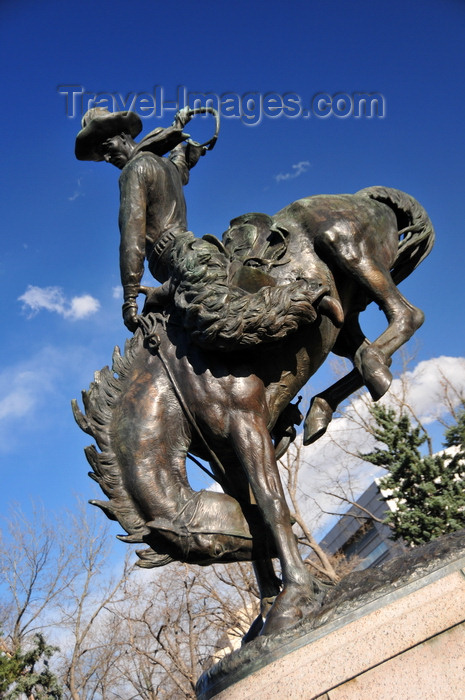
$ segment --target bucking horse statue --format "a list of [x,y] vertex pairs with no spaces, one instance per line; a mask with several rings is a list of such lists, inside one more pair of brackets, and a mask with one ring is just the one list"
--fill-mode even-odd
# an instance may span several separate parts
[[[309,444],[324,433],[338,404],[364,385],[376,401],[389,389],[391,356],[422,325],[424,315],[401,295],[396,286],[429,254],[434,240],[434,229],[424,209],[412,196],[388,187],[370,187],[354,194],[311,196],[298,200],[272,216],[253,212],[234,219],[221,240],[210,235],[197,239],[187,228],[183,191],[192,167],[213,143],[196,144],[182,130],[195,111],[182,109],[169,129],[157,129],[138,143],[133,140],[142,129],[138,116],[130,112],[109,113],[96,107],[85,115],[76,143],[76,156],[82,160],[106,160],[122,170],[120,181],[121,274],[125,297],[123,309],[125,324],[134,332],[122,356],[116,347],[112,367],[101,370],[83,396],[84,412],[73,402],[75,420],[98,444],[85,449],[92,473],[108,500],[91,501],[126,530],[120,540],[147,545],[137,552],[143,567],[155,567],[178,561],[201,565],[252,560],[262,601],[275,600],[265,619],[255,624],[255,633],[270,634],[291,626],[317,608],[322,588],[301,560],[276,462],[295,435],[301,415],[293,399],[332,351],[351,360],[354,368],[347,376],[313,399],[304,424],[304,444]],[[193,490],[185,473],[188,454],[207,462],[222,491]],[[387,328],[373,343],[363,336],[358,315],[374,300],[387,318]],[[161,285],[155,288],[141,287],[144,260]],[[144,310],[138,313],[137,294],[146,294]],[[279,558],[282,581],[276,576],[271,560]]]

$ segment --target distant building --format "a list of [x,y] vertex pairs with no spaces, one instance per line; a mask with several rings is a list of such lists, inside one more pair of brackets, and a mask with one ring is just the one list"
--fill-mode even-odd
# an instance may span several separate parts
[[392,531],[387,525],[377,522],[369,517],[369,512],[381,520],[385,518],[391,507],[390,502],[382,500],[380,491],[375,480],[360,497],[356,503],[365,509],[368,513],[355,506],[351,506],[346,513],[341,516],[338,521],[319,544],[330,554],[342,553],[348,560],[354,557],[361,559],[354,568],[360,570],[376,566],[404,551],[405,546],[402,542],[390,540]]

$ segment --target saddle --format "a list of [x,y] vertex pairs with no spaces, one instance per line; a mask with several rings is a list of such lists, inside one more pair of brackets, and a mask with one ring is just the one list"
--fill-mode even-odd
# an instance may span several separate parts
[[[228,286],[237,287],[252,294],[264,287],[276,287],[276,280],[270,273],[273,267],[289,262],[286,253],[288,231],[282,227],[274,225],[271,218],[267,214],[257,213],[249,213],[236,218],[230,222],[230,226],[223,235],[223,243],[213,234],[207,234],[202,237],[205,241],[213,245],[230,261],[228,272]],[[166,308],[172,299],[174,290],[170,280],[158,287],[141,287],[141,292],[147,295],[143,312],[144,314]]]

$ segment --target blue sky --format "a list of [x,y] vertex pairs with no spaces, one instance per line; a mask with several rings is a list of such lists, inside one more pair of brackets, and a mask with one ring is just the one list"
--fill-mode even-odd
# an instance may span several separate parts
[[[420,361],[440,356],[464,356],[463,298],[464,253],[463,192],[465,93],[462,86],[465,54],[465,4],[458,0],[372,2],[272,0],[268,2],[164,2],[141,0],[127,2],[3,0],[0,6],[0,42],[4,75],[2,83],[2,253],[0,264],[3,323],[0,378],[0,453],[3,487],[0,493],[0,513],[13,501],[23,502],[26,510],[31,499],[40,499],[52,510],[71,503],[74,494],[95,497],[82,450],[89,440],[74,423],[68,404],[90,383],[94,371],[109,363],[114,344],[123,345],[127,334],[120,317],[120,302],[113,291],[119,284],[118,253],[118,170],[105,164],[80,162],[74,159],[74,141],[81,117],[66,114],[66,99],[57,86],[80,85],[89,93],[153,93],[155,86],[163,86],[166,98],[174,98],[178,85],[191,92],[298,95],[307,109],[316,94],[380,93],[384,99],[385,117],[295,116],[266,117],[252,127],[239,118],[223,118],[218,145],[197,166],[186,189],[190,228],[197,234],[224,232],[230,219],[249,210],[273,213],[299,197],[323,193],[353,192],[376,183],[405,190],[424,204],[437,230],[437,244],[431,256],[402,286],[403,293],[426,313],[426,323],[418,333]],[[377,309],[368,312],[362,326],[372,339],[384,325]],[[144,133],[173,119],[173,111],[160,118],[144,119]],[[194,138],[201,138],[211,125],[197,120],[188,126]],[[326,369],[312,381],[312,391],[326,387],[330,375]]]

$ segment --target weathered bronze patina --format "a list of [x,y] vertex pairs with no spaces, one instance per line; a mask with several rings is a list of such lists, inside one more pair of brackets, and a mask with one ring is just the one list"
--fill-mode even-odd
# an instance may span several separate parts
[[[291,401],[332,351],[351,359],[355,370],[314,399],[305,422],[304,440],[309,443],[324,433],[338,403],[364,384],[375,400],[385,393],[391,383],[390,357],[421,325],[424,315],[399,293],[396,284],[407,276],[431,250],[435,234],[425,210],[410,196],[392,188],[371,187],[352,195],[314,196],[298,200],[271,217],[254,213],[234,218],[221,241],[210,235],[200,239],[188,231],[183,186],[206,147],[188,141],[183,129],[193,113],[182,109],[169,129],[158,129],[137,144],[133,139],[142,130],[135,113],[110,113],[96,109],[87,114],[75,144],[78,159],[105,160],[121,169],[120,247],[121,277],[124,290],[123,318],[133,335],[122,357],[116,349],[112,367],[97,373],[89,391],[83,393],[85,414],[73,403],[79,426],[95,438],[98,446],[86,450],[92,474],[110,500],[96,503],[128,533],[122,540],[148,544],[148,549],[138,552],[143,566],[158,566],[176,560],[200,564],[253,560],[263,601],[277,596],[264,624],[255,624],[254,633],[269,634],[292,625],[316,609],[321,589],[302,562],[293,533],[276,461],[294,437],[301,413]],[[188,453],[206,461],[225,492],[193,491],[186,477],[185,461]],[[389,327],[371,344],[359,327],[359,314],[372,299],[384,310]],[[145,262],[161,286],[153,289],[140,286]],[[280,557],[283,585],[274,574],[271,557]],[[147,297],[140,315],[137,298],[141,292]]]

